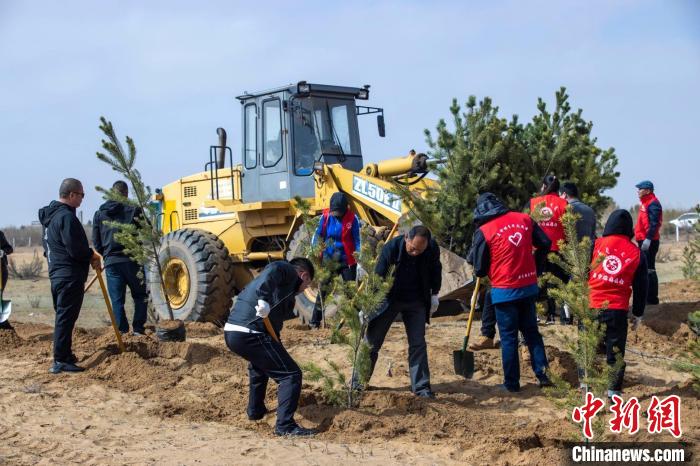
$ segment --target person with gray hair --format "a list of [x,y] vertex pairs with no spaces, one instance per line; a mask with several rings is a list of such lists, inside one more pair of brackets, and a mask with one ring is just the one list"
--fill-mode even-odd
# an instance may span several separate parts
[[38,213],[39,220],[43,228],[43,240],[44,254],[47,259],[55,317],[53,348],[54,363],[48,372],[55,374],[66,372],[79,372],[85,369],[76,365],[77,358],[72,351],[72,333],[80,312],[84,295],[84,285],[87,278],[90,265],[97,269],[100,265],[101,257],[90,248],[84,228],[76,215],[76,209],[82,204],[85,194],[81,181],[73,178],[65,178],[61,184],[59,190],[59,199],[40,209]]

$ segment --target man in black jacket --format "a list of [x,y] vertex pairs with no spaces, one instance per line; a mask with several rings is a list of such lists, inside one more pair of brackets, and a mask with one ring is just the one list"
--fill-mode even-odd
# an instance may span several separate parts
[[425,325],[429,322],[431,314],[437,310],[439,303],[438,296],[441,286],[441,278],[442,270],[439,247],[431,237],[430,231],[424,226],[415,226],[405,235],[399,236],[385,243],[374,272],[382,277],[386,277],[393,266],[394,281],[385,301],[375,314],[371,315],[366,337],[371,348],[370,353],[371,364],[370,377],[375,367],[382,344],[393,321],[401,312],[409,345],[408,357],[412,392],[419,397],[434,398],[435,396],[431,388],[427,349],[425,338]]
[[[0,282],[0,288],[4,291],[6,284],[8,280],[8,260],[7,256],[13,253],[13,249],[7,240],[3,232],[0,230],[0,270],[2,275],[2,279]],[[0,322],[0,329],[12,329],[12,327],[8,320],[4,320],[6,321]]]
[[[129,322],[124,309],[126,288],[129,287],[134,304],[133,331],[135,335],[143,335],[147,316],[147,293],[144,281],[138,277],[140,266],[124,253],[124,246],[115,240],[114,234],[117,230],[105,222],[115,222],[123,224],[135,224],[135,219],[141,214],[140,209],[118,202],[110,200],[102,204],[94,216],[92,233],[93,245],[96,251],[103,256],[108,289],[119,331],[126,334],[129,330]],[[117,181],[111,188],[125,198],[128,198],[128,185],[122,181]]]
[[[276,261],[265,267],[259,276],[249,283],[237,297],[232,311],[224,328],[226,344],[231,351],[249,361],[249,398],[247,413],[249,420],[261,420],[268,411],[265,405],[265,396],[268,381],[270,377],[278,383],[278,402],[276,427],[274,431],[276,435],[309,436],[316,434],[314,430],[304,428],[295,423],[294,416],[301,391],[302,373],[299,367],[279,341],[284,320],[294,318],[295,296],[306,289],[314,278],[314,267],[307,258],[295,258],[290,261]],[[274,332],[274,336],[269,334],[263,320],[268,318]]]
[[55,320],[53,348],[54,363],[49,372],[56,374],[63,372],[78,372],[84,369],[76,365],[77,359],[72,352],[72,333],[80,311],[84,295],[83,289],[90,265],[96,268],[100,266],[100,256],[90,248],[83,226],[76,216],[76,209],[80,206],[85,195],[81,182],[73,178],[66,178],[61,184],[59,191],[59,199],[40,209],[38,213],[39,220],[43,227],[43,240],[44,254],[47,259],[54,307],[56,314]]

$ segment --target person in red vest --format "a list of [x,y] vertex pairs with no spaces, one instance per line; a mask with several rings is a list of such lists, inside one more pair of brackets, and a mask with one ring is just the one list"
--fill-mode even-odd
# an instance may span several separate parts
[[[360,229],[358,217],[349,208],[347,196],[341,192],[336,192],[331,197],[329,208],[324,209],[318,226],[312,240],[313,245],[320,239],[324,241],[325,247],[323,253],[323,260],[332,260],[337,262],[338,266],[336,273],[346,281],[355,280],[357,273],[357,263],[353,253],[360,250]],[[326,297],[324,292],[319,291],[310,323],[311,328],[319,328],[321,324],[323,315],[322,311],[323,307],[322,300]],[[324,283],[319,287],[324,289]]]
[[520,388],[520,371],[518,351],[518,331],[522,333],[529,351],[531,366],[541,387],[552,385],[546,373],[548,364],[542,337],[538,330],[535,307],[535,301],[539,293],[537,282],[539,272],[551,247],[551,242],[545,233],[529,215],[508,210],[499,198],[490,192],[479,195],[474,213],[474,221],[477,228],[473,237],[472,248],[469,255],[476,277],[488,276],[491,282],[491,301],[495,309],[496,319],[501,340],[501,346],[504,381],[502,388],[510,392],[517,392]]
[[[632,312],[635,317],[632,322],[633,331],[637,328],[645,309],[647,290],[647,268],[646,257],[632,241],[633,236],[632,217],[627,210],[619,209],[610,214],[602,236],[595,241],[589,278],[589,307],[599,310],[598,319],[605,327],[604,341],[606,350],[607,363],[613,367],[616,363],[617,353],[624,358],[628,326],[628,312],[630,297],[633,296]],[[608,397],[621,394],[625,368],[624,363],[609,384]]]
[[[560,218],[565,212],[569,202],[559,196],[560,182],[556,175],[550,174],[545,177],[540,190],[541,195],[531,199],[529,205],[531,216],[536,219],[539,226],[551,241],[550,252],[559,252],[559,242],[565,239],[564,228]],[[554,299],[546,296],[547,285],[541,290],[540,299],[546,299],[547,309],[547,324],[555,324],[556,306]],[[555,263],[546,260],[544,272],[549,272],[563,281],[568,282],[569,278],[565,271]]]
[[655,269],[655,260],[659,249],[660,229],[663,222],[663,216],[662,207],[658,199],[654,193],[654,186],[651,181],[645,180],[636,185],[640,202],[639,214],[635,228],[635,238],[640,248],[645,253],[648,269],[648,294],[646,300],[647,303],[652,305],[659,304],[658,293],[658,278]]

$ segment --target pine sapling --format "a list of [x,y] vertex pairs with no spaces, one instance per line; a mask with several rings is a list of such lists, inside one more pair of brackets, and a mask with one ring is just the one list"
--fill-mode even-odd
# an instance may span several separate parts
[[357,261],[367,273],[360,284],[354,281],[345,282],[338,281],[336,291],[336,303],[338,307],[338,315],[344,322],[343,329],[336,334],[337,341],[348,348],[348,361],[350,368],[350,378],[346,377],[341,367],[327,360],[330,371],[325,371],[313,363],[304,364],[302,367],[310,381],[321,381],[325,399],[329,403],[343,405],[350,408],[358,405],[370,376],[370,348],[365,338],[368,324],[383,302],[393,282],[392,278],[385,279],[373,272],[382,246],[381,242],[375,245],[369,240],[369,226],[364,226],[361,230],[361,249],[355,253]]
[[102,140],[102,146],[106,153],[97,152],[97,157],[126,179],[130,186],[131,198],[122,195],[114,190],[96,187],[99,192],[103,193],[105,199],[114,201],[138,208],[143,214],[136,217],[133,224],[124,224],[117,222],[108,222],[109,226],[116,227],[115,240],[124,246],[124,253],[136,262],[156,272],[159,280],[160,290],[165,299],[170,320],[175,320],[164,280],[159,254],[163,235],[157,224],[157,212],[154,206],[150,203],[151,195],[151,189],[143,182],[140,172],[135,168],[136,156],[136,148],[133,140],[128,135],[126,138],[127,154],[117,136],[111,122],[101,117],[100,129],[108,140]]
[[[616,365],[610,366],[597,353],[605,334],[605,326],[598,321],[599,310],[590,308],[588,279],[591,266],[591,240],[586,237],[577,242],[576,223],[580,217],[568,208],[566,213],[560,218],[565,230],[566,241],[559,241],[559,254],[550,253],[549,260],[563,269],[571,279],[566,283],[550,273],[545,273],[542,281],[549,284],[548,294],[560,305],[566,305],[573,318],[580,323],[574,339],[565,339],[568,348],[573,356],[578,368],[580,387],[572,387],[558,374],[550,374],[555,386],[547,391],[548,395],[554,398],[559,405],[569,408],[569,413],[584,400],[587,392],[592,392],[595,396],[605,399],[610,382],[623,363],[622,358],[618,355]],[[602,435],[604,423],[600,422],[594,425],[595,432]],[[602,260],[604,258],[597,258],[595,264]]]

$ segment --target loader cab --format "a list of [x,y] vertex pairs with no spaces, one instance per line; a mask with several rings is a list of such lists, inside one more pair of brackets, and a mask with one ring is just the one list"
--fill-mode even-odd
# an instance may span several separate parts
[[295,196],[310,197],[314,195],[313,167],[315,162],[319,161],[329,164],[339,164],[348,169],[358,171],[363,167],[363,162],[357,118],[358,114],[380,113],[382,121],[380,135],[383,131],[383,109],[356,105],[356,100],[367,100],[370,86],[359,88],[313,84],[302,81],[297,84],[255,93],[247,93],[237,97],[242,106],[242,198],[243,202],[290,200]]

